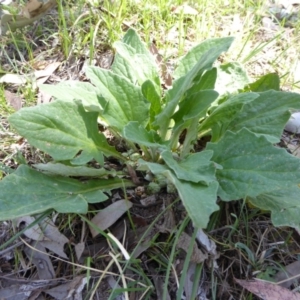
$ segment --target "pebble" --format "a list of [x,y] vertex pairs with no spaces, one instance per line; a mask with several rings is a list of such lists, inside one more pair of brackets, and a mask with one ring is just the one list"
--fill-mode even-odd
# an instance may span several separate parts
[[293,133],[300,133],[300,112],[296,112],[291,115],[291,117],[287,123],[285,127],[285,130],[290,132]]

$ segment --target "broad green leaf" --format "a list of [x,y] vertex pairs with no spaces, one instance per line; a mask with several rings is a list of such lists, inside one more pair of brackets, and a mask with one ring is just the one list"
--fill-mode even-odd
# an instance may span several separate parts
[[259,97],[244,105],[241,111],[236,116],[228,126],[228,130],[236,132],[243,128],[247,128],[253,132],[265,136],[270,142],[275,143],[279,141],[285,125],[289,119],[291,114],[289,110],[292,109],[300,109],[300,94],[285,92],[279,92],[271,90],[270,91],[259,93]]
[[176,188],[181,199],[183,204],[187,210],[188,214],[196,228],[206,228],[211,214],[219,209],[218,205],[216,204],[217,196],[218,184],[216,181],[212,182],[207,186],[200,183],[194,183],[182,180],[179,180],[173,172],[165,166],[154,163],[151,163],[140,160],[139,163],[148,167],[153,174],[157,175],[161,174],[168,178],[170,181]]
[[236,62],[232,62],[232,63],[225,64],[218,67],[217,72],[217,78],[215,86],[215,90],[221,95],[228,93],[234,93],[244,88],[245,85],[249,83],[249,79],[246,72],[242,66],[242,65]]
[[119,133],[121,133],[125,125],[132,121],[136,121],[143,126],[147,125],[149,118],[149,111],[150,103],[144,98],[140,87],[134,85],[125,78],[112,73],[113,72],[95,67],[89,67],[86,72],[87,76],[96,87],[96,91],[106,100],[107,104],[104,108],[104,111],[100,114],[108,124],[110,126],[117,129]]
[[181,123],[187,120],[195,118],[200,118],[205,116],[207,110],[213,102],[217,99],[218,95],[218,93],[213,90],[205,90],[193,94],[186,98],[182,101],[180,102],[178,111],[174,114],[172,118],[175,120],[175,127],[179,125]]
[[103,164],[103,155],[117,157],[122,160],[124,158],[112,147],[108,144],[104,135],[98,132],[97,119],[99,113],[93,112],[86,112],[81,104],[73,102],[66,102],[58,100],[53,102],[33,107],[23,108],[9,117],[9,122],[19,133],[26,138],[31,145],[51,155],[56,160],[70,160],[74,158],[79,151],[83,151],[87,160],[94,158],[101,164]]
[[150,110],[150,122],[151,124],[154,122],[155,118],[156,115],[161,112],[161,97],[157,91],[157,90],[154,84],[151,80],[147,80],[141,85],[142,92],[145,98],[151,103]]
[[138,82],[140,86],[145,80],[152,80],[160,89],[160,82],[158,70],[154,57],[147,48],[138,35],[133,29],[129,29],[126,33],[122,41],[123,42],[117,42],[113,45],[116,49],[116,54],[112,66],[112,70],[117,74],[124,76],[130,80],[134,84]]
[[204,41],[200,44],[191,49],[179,62],[179,63],[173,75],[174,79],[177,79],[183,76],[184,76],[196,65],[203,55],[207,54],[210,51],[214,51],[215,48],[219,48],[220,46],[225,45],[229,42],[230,44],[227,49],[226,49],[222,51],[227,51],[229,47],[233,41],[233,37],[227,37],[225,38],[221,38],[209,39]]
[[55,85],[43,84],[39,85],[40,89],[50,95],[60,100],[72,102],[75,100],[80,100],[85,109],[89,111],[100,111],[104,108],[100,105],[98,97],[96,93],[95,87],[90,84],[91,83],[76,81],[65,81]]
[[259,97],[259,94],[253,93],[243,93],[235,96],[231,96],[224,102],[215,108],[211,114],[204,120],[200,127],[200,131],[212,130],[212,141],[216,141],[220,139],[226,131],[229,124],[238,114],[246,103],[250,102]]
[[142,85],[148,79],[156,83],[158,87],[160,84],[159,75],[156,64],[153,57],[151,60],[148,55],[136,53],[134,48],[128,45],[121,42],[115,42],[114,46],[117,52],[114,62],[111,68],[114,73],[129,79],[132,82],[130,83]]
[[63,213],[87,213],[88,207],[88,203],[96,203],[104,201],[108,198],[104,193],[116,188],[121,188],[133,185],[129,181],[118,179],[110,179],[92,180],[88,182],[82,182],[65,177],[55,176],[48,176],[32,169],[22,164],[14,173],[4,178],[0,183],[0,220],[7,220],[16,218],[22,216],[35,214],[43,212],[49,209],[54,209],[58,212]]
[[212,160],[224,168],[216,171],[216,175],[220,185],[218,195],[225,201],[242,199],[247,196],[253,197],[276,190],[288,188],[300,182],[300,160],[290,154],[285,150],[274,147],[264,136],[259,136],[245,128],[236,133],[227,131],[219,142],[215,143],[208,143],[206,150],[213,150],[214,154]]
[[265,75],[260,78],[256,81],[252,83],[248,84],[245,90],[247,91],[258,92],[263,92],[267,91],[272,90],[280,91],[280,79],[277,73],[271,73],[266,75]]
[[183,77],[181,77],[174,81],[172,89],[167,92],[166,99],[168,102],[166,106],[160,114],[158,115],[154,124],[160,128],[160,132],[163,139],[165,139],[167,132],[169,128],[169,123],[171,118],[175,111],[176,107],[188,89],[191,88],[194,81],[196,77],[200,78],[204,71],[210,69],[215,61],[220,55],[222,52],[227,51],[231,44],[234,38],[226,38],[224,39],[219,39],[219,42],[212,48],[206,51],[201,57],[191,70]]
[[300,190],[299,186],[290,186],[288,189],[280,189],[270,193],[260,195],[256,197],[249,197],[250,202],[257,207],[263,210],[267,210],[271,211],[271,218],[274,226],[288,226],[300,230],[300,221],[299,217],[300,213],[300,204],[299,200]]
[[215,174],[216,170],[213,163],[210,160],[213,154],[213,151],[204,151],[192,154],[191,154],[184,159],[180,161],[175,160],[173,157],[172,152],[168,151],[162,151],[161,155],[168,167],[173,170],[176,175],[178,179],[197,183],[200,182],[205,185],[217,180],[216,179]]
[[137,143],[137,144],[149,147],[160,148],[166,148],[166,144],[162,142],[160,137],[154,130],[148,131],[136,122],[129,122],[124,128],[123,135],[124,137],[132,142]]
[[40,164],[34,164],[33,167],[42,171],[43,171],[62,176],[84,177],[102,177],[110,175],[111,176],[116,176],[116,171],[114,170],[110,171],[103,168],[97,169],[84,166],[71,166],[60,163],[56,163],[50,162],[46,164],[38,163]]
[[152,55],[146,46],[141,40],[139,36],[134,29],[129,29],[124,36],[122,40],[124,43],[130,46],[135,49],[136,53],[141,54],[147,55],[149,59],[154,59]]
[[[189,144],[184,152],[189,152],[193,145],[193,141],[197,139],[198,129],[198,125],[199,119],[205,116],[208,109],[213,101],[217,100],[218,94],[213,90],[204,90],[187,96],[184,100],[179,103],[179,108],[172,118],[174,119],[175,123],[172,134],[172,142],[175,146],[178,142],[179,137],[182,132],[182,130],[187,128],[188,130],[187,134],[185,138],[185,143]],[[182,153],[183,155],[186,153]]]
[[211,69],[206,71],[200,78],[198,82],[194,82],[192,86],[187,92],[188,95],[190,95],[194,93],[196,93],[202,90],[213,90],[215,87],[215,85],[217,77],[217,67],[216,69],[215,67]]

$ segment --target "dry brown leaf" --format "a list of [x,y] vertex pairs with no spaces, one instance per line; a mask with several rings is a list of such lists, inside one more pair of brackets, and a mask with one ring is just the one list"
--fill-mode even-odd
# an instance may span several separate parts
[[[124,200],[119,200],[97,213],[91,221],[94,225],[103,231],[110,227],[113,224],[128,210],[132,207],[132,203],[130,201]],[[91,233],[93,237],[97,236],[99,233],[99,231],[95,229],[94,230],[94,226],[89,225]]]
[[37,104],[48,103],[51,101],[52,97],[53,96],[41,90],[38,93],[38,97]]
[[32,23],[39,19],[44,15],[51,9],[57,5],[57,0],[49,0],[45,3],[34,0],[29,0],[19,15],[4,14],[1,18],[1,29],[0,34],[6,34],[9,28],[12,30],[23,27]]
[[18,95],[15,93],[11,93],[10,91],[6,90],[4,91],[4,95],[6,99],[7,104],[8,104],[13,107],[16,111],[22,108],[22,98]]
[[[47,239],[44,234],[39,225],[37,224],[25,230],[24,235],[33,240],[38,241],[44,240]],[[35,222],[35,218],[30,216],[25,216],[15,219],[15,221],[18,228],[22,222],[26,227]]]
[[34,264],[37,270],[38,275],[39,279],[51,279],[55,278],[55,272],[51,261],[48,255],[47,254],[46,249],[38,242],[33,242],[29,244],[31,245],[31,247],[27,246],[24,249],[24,251],[29,260]]
[[39,242],[42,246],[46,248],[59,256],[67,260],[69,260],[68,256],[65,254],[64,249],[64,245],[54,241],[43,241]]
[[31,18],[31,12],[33,12],[39,9],[40,9],[43,4],[43,3],[36,0],[29,0],[23,8],[21,12],[21,16],[22,15],[29,19]]
[[38,84],[42,84],[46,82],[48,79],[59,66],[60,66],[61,62],[54,62],[49,64],[42,70],[38,70],[34,72],[35,75],[38,80],[37,81]]
[[298,145],[288,144],[287,147],[292,153],[293,155],[300,158],[300,145]]
[[147,206],[155,204],[157,201],[157,197],[154,193],[153,195],[151,195],[141,199],[140,202],[143,206],[147,207]]
[[[163,293],[165,281],[163,279],[157,272],[153,267],[150,267],[149,270],[152,276],[152,279],[155,286],[156,292],[156,294],[157,300],[171,300],[170,296],[167,292],[166,298],[163,298]],[[185,299],[189,299],[188,297]]]
[[[196,270],[196,264],[191,262],[189,265],[189,268],[188,268],[185,280],[184,288],[186,299],[191,299],[192,293],[193,288],[196,283],[194,281]],[[205,278],[206,277],[202,276],[201,282],[198,282],[197,296],[198,298],[196,299],[208,299],[207,296],[208,292],[209,292],[206,284],[205,283]]]
[[57,227],[50,218],[45,218],[40,224],[45,236],[48,240],[54,241],[60,244],[64,244],[63,245],[69,241],[69,239],[62,234],[60,232]]
[[[288,288],[295,282],[299,281],[300,275],[300,261],[297,261],[285,266],[284,270],[278,272],[274,277],[275,281],[279,283],[280,286],[287,288]],[[292,277],[295,277],[291,279],[286,281],[285,280]],[[284,281],[285,282],[280,283],[282,281]]]
[[24,84],[27,82],[32,80],[32,76],[25,75],[11,74],[4,74],[0,79],[0,83],[6,83],[19,85]]
[[87,282],[87,277],[85,276],[77,276],[71,281],[61,285],[45,291],[45,293],[49,294],[49,295],[58,300],[66,300],[64,299],[73,300],[78,300],[82,299],[82,291]]
[[83,242],[79,242],[81,243],[76,244],[74,248],[75,248],[75,251],[77,259],[79,262],[81,257],[83,253],[83,252],[85,249],[85,243]]
[[[48,218],[45,218],[40,224],[36,224],[32,227],[26,230],[24,233],[29,238],[40,242],[40,246],[45,247],[50,250],[54,253],[68,260],[67,256],[64,252],[64,246],[69,240],[64,235],[60,233],[58,229],[52,221]],[[35,218],[28,216],[24,216],[26,217],[21,217],[16,219],[17,225],[18,227],[21,223],[25,223],[27,227],[28,226],[35,221]]]
[[300,300],[300,294],[298,293],[294,293],[291,291],[285,288],[270,282],[264,281],[253,280],[251,281],[235,279],[236,282],[249,291],[264,300]]
[[[114,278],[113,276],[108,276],[107,281],[107,282],[111,288],[112,290],[113,291],[117,289],[121,289],[121,287],[118,283]],[[116,300],[121,300],[125,299],[124,296],[124,294],[121,294],[117,296],[113,299]]]
[[196,240],[201,244],[210,255],[212,257],[215,259],[217,259],[219,258],[219,254],[216,249],[217,249],[217,247],[214,241],[208,238],[208,236],[204,233],[202,229],[198,229],[196,236]]
[[0,299],[19,300],[29,300],[38,299],[34,295],[36,292],[38,295],[42,288],[47,288],[51,286],[56,281],[38,280],[21,280],[17,275],[7,276],[8,277],[1,276]]
[[177,7],[173,10],[173,13],[177,14],[192,15],[198,15],[199,13],[198,11],[189,5],[188,4],[185,4],[181,5]]
[[64,246],[69,240],[62,234],[60,232],[54,223],[53,223],[51,219],[47,218],[40,223],[41,227],[47,240],[41,241],[40,244],[50,250],[54,253],[68,260],[68,258],[64,251]]
[[[207,259],[207,254],[205,254],[198,248],[196,243],[194,242],[192,253],[190,260],[192,262],[196,263],[200,263]],[[188,252],[188,250],[192,241],[191,237],[187,234],[184,232],[182,232],[179,238],[177,245],[178,248],[182,249],[186,252]]]

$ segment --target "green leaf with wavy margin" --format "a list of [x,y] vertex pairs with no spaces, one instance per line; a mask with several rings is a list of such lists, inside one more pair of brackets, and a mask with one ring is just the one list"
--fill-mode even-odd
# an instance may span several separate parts
[[88,207],[88,203],[96,203],[104,201],[108,198],[104,193],[117,188],[121,188],[133,185],[132,182],[116,178],[112,179],[91,180],[87,182],[82,182],[65,177],[55,176],[48,176],[32,169],[22,164],[14,173],[4,178],[0,183],[0,220],[8,220],[22,216],[35,214],[43,212],[49,209],[54,209],[58,212],[63,213],[87,213]]
[[274,226],[287,226],[292,227],[300,231],[300,221],[299,217],[300,213],[300,200],[299,202],[300,194],[300,187],[295,185],[290,187],[287,189],[281,189],[274,191],[270,193],[263,194],[256,197],[248,197],[247,199],[255,206],[264,210],[271,211],[271,218]]
[[231,122],[228,126],[227,129],[231,131],[236,132],[243,128],[247,128],[253,132],[265,136],[270,142],[275,143],[279,142],[285,125],[291,116],[290,109],[300,109],[300,94],[285,92],[279,92],[271,90],[266,92],[258,93],[259,97],[250,102],[245,104],[241,110]]
[[117,174],[116,170],[111,170],[111,171],[104,168],[102,168],[98,169],[85,166],[71,166],[60,163],[50,162],[46,164],[41,163],[35,164],[34,163],[33,167],[39,170],[46,172],[46,173],[55,174],[62,176],[83,177],[95,177],[116,176]]
[[[159,115],[157,115],[154,125],[159,127],[162,138],[165,139],[167,133],[169,129],[169,125],[172,115],[173,115],[178,104],[183,98],[186,92],[191,88],[194,83],[195,79],[201,77],[204,71],[210,69],[215,61],[220,55],[223,52],[228,50],[234,39],[229,37],[230,38],[219,39],[212,45],[214,46],[210,48],[205,52],[204,52],[200,59],[197,60],[195,65],[184,75],[173,82],[173,86],[166,94],[166,99],[167,103],[166,106]],[[193,55],[193,50],[190,51],[191,55]],[[189,64],[190,68],[193,64]]]
[[186,75],[198,62],[202,57],[204,55],[209,51],[220,46],[222,44],[227,44],[229,40],[231,45],[233,38],[231,37],[226,37],[224,38],[218,38],[210,39],[206,40],[192,48],[179,62],[178,65],[175,70],[174,74],[172,74],[175,79],[177,79],[181,77]]
[[9,119],[10,124],[17,130],[19,134],[25,137],[31,145],[51,155],[56,160],[72,160],[81,151],[79,158],[83,164],[94,158],[103,166],[103,154],[107,156],[113,156],[123,160],[125,159],[113,147],[108,144],[104,135],[98,132],[98,127],[97,123],[98,113],[94,112],[86,112],[81,104],[73,102],[66,102],[58,100],[50,103],[22,109],[10,116]]
[[247,196],[254,197],[264,193],[269,193],[274,191],[291,187],[300,182],[300,159],[292,156],[284,149],[275,148],[264,136],[259,136],[247,129],[243,129],[236,133],[228,131],[224,134],[223,138],[216,143],[208,143],[206,149],[214,152],[212,160],[220,165],[224,168],[216,171],[216,176],[220,185],[218,193],[222,200],[228,201],[241,199]]
[[171,170],[173,170],[176,175],[178,179],[197,183],[200,182],[205,185],[217,180],[216,179],[215,175],[216,169],[214,165],[210,160],[213,154],[213,151],[204,151],[188,155],[185,159],[177,161],[174,158],[171,151],[162,151],[161,155],[165,162]]
[[58,99],[63,101],[74,102],[74,100],[80,100],[85,109],[89,111],[95,111],[100,112],[103,108],[101,106],[94,86],[87,82],[71,81],[64,81],[66,82],[61,82],[56,85],[44,84],[39,85],[40,90],[41,90],[54,97]]
[[87,76],[95,86],[97,94],[103,98],[106,104],[102,105],[104,109],[100,116],[106,121],[108,125],[118,130],[121,134],[123,129],[130,121],[137,121],[141,126],[146,126],[149,120],[149,112],[150,104],[144,97],[141,91],[141,88],[133,84],[122,76],[117,75],[110,71],[95,67],[89,67],[86,71]]
[[176,188],[181,199],[183,204],[187,210],[188,214],[196,228],[206,228],[211,214],[219,209],[219,207],[216,203],[217,197],[218,182],[214,181],[207,185],[204,185],[200,183],[194,183],[187,181],[183,180],[179,180],[175,174],[166,166],[154,163],[146,162],[142,160],[139,160],[139,164],[142,165],[147,166],[153,174],[160,175],[164,175]]

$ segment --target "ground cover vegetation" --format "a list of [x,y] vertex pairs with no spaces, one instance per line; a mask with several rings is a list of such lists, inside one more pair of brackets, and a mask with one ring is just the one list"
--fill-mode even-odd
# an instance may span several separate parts
[[[293,111],[300,110],[299,73],[297,47],[299,24],[296,5],[285,6],[267,1],[257,2],[212,3],[204,2],[107,2],[101,3],[78,1],[78,3],[61,3],[42,22],[1,35],[2,45],[1,148],[0,219],[3,227],[2,249],[3,261],[21,273],[18,277],[11,267],[3,279],[17,282],[21,277],[36,293],[33,282],[38,279],[53,280],[46,285],[49,297],[62,300],[72,287],[77,297],[109,299],[238,299],[247,299],[267,293],[270,300],[283,292],[288,300],[298,295],[288,290],[295,282],[291,279],[283,281],[288,275],[298,281],[298,263],[296,255],[298,246],[300,163],[297,150],[298,137],[283,131]],[[49,73],[38,74],[46,62],[50,69]],[[255,277],[263,281],[244,281]],[[61,278],[69,279],[67,283],[61,283]],[[38,268],[42,259],[45,267]]]

